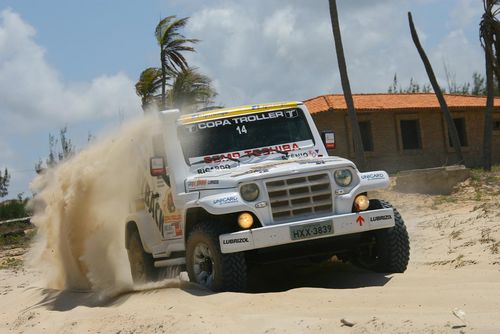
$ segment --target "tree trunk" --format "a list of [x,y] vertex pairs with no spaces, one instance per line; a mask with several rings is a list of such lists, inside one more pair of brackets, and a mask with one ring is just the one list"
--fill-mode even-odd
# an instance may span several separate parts
[[335,46],[338,63],[344,97],[347,107],[351,126],[357,165],[359,170],[364,171],[366,170],[366,163],[360,130],[355,109],[346,66],[342,43],[337,9],[336,0],[329,0],[332,29],[335,43]]
[[492,147],[492,129],[493,125],[492,118],[494,99],[493,65],[492,53],[492,40],[491,35],[484,37],[486,72],[486,76],[487,98],[484,127],[483,150],[483,169],[487,171],[491,171],[492,163],[491,159]]
[[161,96],[161,104],[160,109],[163,110],[165,109],[166,101],[166,76],[165,61],[165,57],[164,53],[163,46],[159,46],[161,47],[161,63],[162,79],[161,77],[162,82],[161,89],[162,87]]
[[419,40],[419,38],[413,22],[411,12],[408,12],[408,17],[410,28],[412,38],[415,45],[421,58],[430,81],[436,96],[439,102],[443,116],[447,125],[448,130],[452,143],[454,150],[455,148],[457,163],[462,165],[464,162],[463,154],[462,154],[460,141],[458,135],[454,122],[449,111],[448,107],[434,73],[430,62]]
[[[490,54],[492,57],[491,61],[492,71],[496,78],[497,89],[500,89],[500,40],[491,36],[492,38],[490,50]],[[495,37],[497,36],[500,37],[500,22],[497,21],[491,12],[492,20],[492,25],[493,25],[491,30]],[[493,86],[495,91],[495,83],[493,80]],[[493,44],[495,48],[495,53],[493,50]]]

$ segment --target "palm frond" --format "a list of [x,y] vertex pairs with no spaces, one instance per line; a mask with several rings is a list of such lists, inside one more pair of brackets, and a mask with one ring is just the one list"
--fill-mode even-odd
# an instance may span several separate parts
[[184,113],[193,111],[201,105],[206,106],[214,101],[211,100],[217,95],[215,90],[211,85],[211,79],[207,76],[198,72],[197,68],[187,68],[179,72],[172,85],[168,95],[168,100],[170,105],[179,109]]
[[137,95],[140,96],[143,104],[146,104],[148,100],[157,95],[161,87],[161,69],[152,67],[151,67],[144,70],[141,74],[135,86]]

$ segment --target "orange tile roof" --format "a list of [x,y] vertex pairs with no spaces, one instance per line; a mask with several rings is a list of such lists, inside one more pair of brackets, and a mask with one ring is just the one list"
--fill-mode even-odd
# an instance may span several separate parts
[[[353,99],[356,110],[361,111],[401,110],[413,110],[417,109],[430,110],[440,110],[439,103],[434,93],[393,94],[383,93],[379,94],[354,94]],[[322,112],[330,110],[337,111],[345,111],[347,109],[343,94],[330,94],[315,97],[304,101],[308,109],[311,114]],[[476,109],[484,109],[486,105],[486,97],[480,96],[445,94],[445,99],[448,105],[451,110]],[[500,97],[496,97],[494,102],[495,110],[500,110]]]

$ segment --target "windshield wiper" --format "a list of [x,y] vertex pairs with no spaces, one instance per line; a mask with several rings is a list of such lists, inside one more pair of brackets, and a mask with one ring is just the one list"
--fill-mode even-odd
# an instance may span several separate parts
[[259,152],[255,152],[259,150],[253,150],[251,151],[250,152],[240,156],[239,158],[241,159],[241,158],[253,156],[260,156],[260,150]]
[[232,161],[239,162],[241,161],[237,158],[234,158],[229,156],[225,156],[224,158]]
[[271,150],[273,151],[279,153],[286,156],[288,159],[289,153],[289,151],[280,150],[274,149]]

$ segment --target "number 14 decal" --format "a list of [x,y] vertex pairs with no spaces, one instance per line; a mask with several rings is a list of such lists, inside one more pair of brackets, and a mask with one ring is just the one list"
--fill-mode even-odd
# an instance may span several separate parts
[[239,135],[244,134],[248,133],[247,132],[247,130],[245,126],[246,125],[241,125],[243,126],[237,126],[237,128],[236,129],[239,134]]

